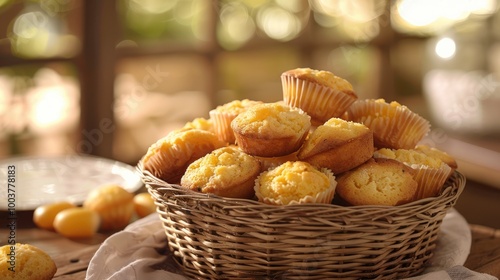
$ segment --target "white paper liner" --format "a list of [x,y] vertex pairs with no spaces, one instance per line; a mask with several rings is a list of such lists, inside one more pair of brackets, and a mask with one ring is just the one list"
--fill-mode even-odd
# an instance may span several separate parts
[[221,141],[226,142],[230,144],[235,144],[235,138],[233,130],[231,127],[231,121],[238,115],[232,114],[227,113],[219,112],[215,110],[210,110],[209,115],[213,122],[214,131],[215,133]]
[[451,169],[447,164],[443,163],[438,169],[423,165],[410,165],[413,169],[417,170],[417,174],[414,177],[419,185],[415,197],[416,200],[439,195],[439,193],[443,186],[449,176]]
[[430,125],[428,121],[404,106],[392,107],[391,104],[375,102],[375,100],[364,100],[357,101],[351,105],[348,111],[348,116],[350,120],[363,123],[373,131],[374,135],[375,144],[378,148],[407,149],[414,148],[418,142],[422,140],[428,133],[430,129]]
[[289,76],[285,75],[281,76],[283,91],[283,99],[285,103],[291,106],[300,108],[310,115],[316,122],[321,123],[326,121],[333,117],[339,117],[343,115],[349,107],[357,98],[337,89],[331,88],[312,82],[299,79]]
[[[444,184],[450,175],[452,170],[446,163],[442,162],[439,168],[433,168],[429,166],[422,164],[412,164],[407,162],[401,161],[404,164],[415,170],[416,174],[413,176],[415,181],[419,184],[414,199],[417,200],[429,197],[437,196],[442,188]],[[376,158],[396,159],[388,157],[379,153],[375,151],[374,156]]]

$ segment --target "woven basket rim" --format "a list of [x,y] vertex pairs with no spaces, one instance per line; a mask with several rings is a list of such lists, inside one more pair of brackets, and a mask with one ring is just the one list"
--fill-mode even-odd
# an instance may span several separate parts
[[[247,205],[259,206],[263,208],[277,209],[282,208],[293,209],[295,208],[300,209],[306,207],[347,208],[354,210],[377,209],[383,210],[386,209],[398,209],[409,208],[434,202],[435,200],[439,200],[449,196],[457,186],[456,197],[460,196],[465,187],[466,177],[460,172],[456,170],[453,173],[445,183],[442,188],[439,195],[434,197],[428,197],[403,204],[394,206],[380,205],[351,205],[347,206],[330,203],[312,203],[302,204],[274,205],[266,204],[257,200],[240,198],[232,198],[224,197],[214,194],[197,192],[189,189],[187,189],[178,184],[172,184],[164,181],[156,177],[150,172],[144,169],[140,161],[135,168],[142,174],[142,179],[147,188],[151,188],[161,196],[168,191],[174,190],[184,193],[181,195],[177,194],[176,197],[190,198],[204,201],[209,200],[221,202],[227,201],[234,205],[229,206],[227,207],[235,208],[234,204],[241,204],[241,208]],[[455,186],[449,181],[452,180],[461,180],[464,182]]]

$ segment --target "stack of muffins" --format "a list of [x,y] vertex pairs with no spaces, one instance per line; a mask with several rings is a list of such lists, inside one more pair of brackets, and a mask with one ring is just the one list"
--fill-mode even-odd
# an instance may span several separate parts
[[395,102],[388,103],[382,99],[359,100],[350,83],[330,72],[303,68],[285,71],[281,76],[283,88],[283,100],[271,103],[245,99],[233,101],[211,110],[209,119],[198,118],[186,124],[183,128],[171,132],[151,146],[141,161],[144,169],[162,180],[197,192],[208,193],[231,198],[256,199],[266,204],[279,205],[310,203],[335,203],[340,200],[344,205],[399,205],[420,199],[439,195],[443,185],[457,167],[454,159],[442,151],[418,144],[430,130],[429,122],[405,106]]

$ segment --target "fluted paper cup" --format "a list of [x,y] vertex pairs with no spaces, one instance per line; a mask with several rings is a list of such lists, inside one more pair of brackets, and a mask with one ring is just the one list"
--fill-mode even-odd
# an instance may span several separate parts
[[430,125],[428,121],[410,110],[406,107],[395,102],[387,103],[381,99],[377,100],[370,99],[368,100],[359,100],[353,103],[350,107],[347,114],[349,120],[363,123],[373,131],[374,137],[374,143],[377,148],[406,149],[412,149],[427,135],[430,129]]
[[333,117],[339,117],[343,115],[349,107],[357,98],[352,91],[330,88],[310,81],[298,79],[292,76],[282,75],[281,78],[283,90],[283,100],[287,105],[300,108],[311,116],[313,125],[318,125],[322,124]]

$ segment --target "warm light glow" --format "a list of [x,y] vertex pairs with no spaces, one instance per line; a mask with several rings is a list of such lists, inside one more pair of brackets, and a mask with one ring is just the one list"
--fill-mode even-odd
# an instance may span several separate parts
[[39,127],[48,127],[56,124],[65,117],[65,111],[68,102],[66,97],[63,91],[59,88],[47,88],[37,92],[34,100],[33,101],[33,107],[31,112],[33,124]]
[[275,0],[276,4],[285,9],[289,11],[294,13],[298,13],[302,11],[306,8],[307,5],[304,5],[304,1],[298,0]]
[[57,55],[69,57],[75,55],[78,51],[80,47],[79,39],[73,35],[66,35],[61,33],[61,23],[56,20],[56,18],[49,16],[44,12],[27,8],[17,16],[12,23],[12,31],[9,35],[12,42],[12,52],[23,57],[49,57]]
[[14,92],[16,85],[23,84],[24,80],[0,73],[0,137],[5,135],[22,133],[25,129],[26,125],[26,115],[25,108],[26,102],[24,102],[24,96],[20,94],[16,94]]
[[46,68],[42,68],[36,73],[34,78],[35,86],[26,93],[27,102],[29,107],[28,116],[29,124],[29,128],[32,132],[42,134],[52,132],[60,132],[75,126],[78,119],[79,111],[77,85],[73,82],[69,81],[54,71]]
[[339,6],[340,10],[344,16],[348,18],[354,22],[364,23],[375,19],[383,12],[384,4],[381,5],[380,1],[353,0],[349,1],[339,1]]
[[130,0],[128,3],[130,9],[132,9],[138,12],[141,12],[149,14],[160,14],[165,13],[172,9],[176,5],[178,1],[176,0],[170,0],[166,1],[162,0]]
[[469,1],[469,6],[472,13],[477,14],[485,14],[483,15],[493,14],[497,9],[498,4],[498,0],[476,0],[474,1]]
[[14,51],[21,56],[33,57],[50,55],[51,51],[47,47],[50,42],[49,38],[51,34],[49,32],[49,19],[44,13],[35,11],[37,12],[27,12],[20,15],[15,19],[12,29],[12,35]]
[[340,1],[334,0],[313,0],[309,1],[311,2],[312,9],[316,12],[327,15],[333,17],[342,16],[342,13],[339,6],[340,6]]
[[466,0],[396,0],[392,8],[392,12],[391,21],[395,29],[401,32],[427,34],[432,35],[437,34],[456,23],[467,19],[473,14],[480,14],[484,15],[493,14],[497,9],[497,0],[480,0],[476,1]]
[[474,2],[467,0],[441,0],[439,8],[440,12],[441,10],[440,16],[444,18],[456,21],[461,21],[465,19],[470,15],[471,11],[469,6],[469,2]]
[[0,75],[0,116],[1,116],[8,112],[8,109],[11,98],[13,91],[12,93],[13,86],[8,77]]
[[218,27],[218,35],[221,45],[227,49],[236,49],[251,39],[255,31],[255,25],[250,15],[247,7],[241,3],[235,2],[225,5],[221,8],[220,19],[221,23]]
[[405,1],[400,1],[398,7],[397,5],[397,10],[400,16],[407,22],[412,25],[417,26],[423,26],[428,25],[435,21],[439,18],[439,10],[435,8],[436,1],[430,0],[403,0]]
[[441,58],[446,59],[448,59],[453,58],[456,52],[456,46],[455,41],[450,38],[446,37],[441,39],[437,42],[435,49],[436,54]]
[[310,0],[311,8],[314,12],[314,20],[320,25],[327,28],[336,28],[347,38],[357,41],[369,41],[378,35],[380,31],[379,18],[384,12],[386,8],[386,2],[382,0]]
[[277,40],[286,41],[290,40],[296,37],[301,30],[301,24],[299,19],[292,13],[284,9],[277,6],[270,6],[260,10],[257,19],[258,26],[266,33],[269,37]]

